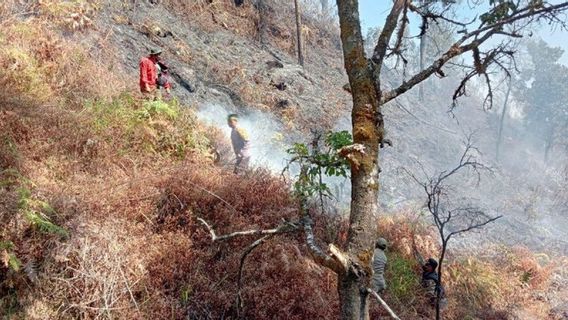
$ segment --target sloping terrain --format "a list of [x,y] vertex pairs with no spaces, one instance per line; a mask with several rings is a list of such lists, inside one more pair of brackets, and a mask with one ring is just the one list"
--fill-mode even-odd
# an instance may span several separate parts
[[[338,309],[334,275],[311,261],[299,235],[293,234],[272,238],[248,257],[243,270],[242,305],[236,304],[238,269],[241,254],[253,239],[242,238],[214,244],[198,217],[208,220],[219,234],[245,229],[266,228],[294,218],[296,206],[288,184],[268,170],[258,169],[242,179],[215,162],[215,149],[225,162],[228,148],[224,127],[226,113],[238,111],[251,126],[262,124],[255,144],[271,160],[282,157],[289,142],[310,140],[311,129],[346,128],[350,96],[342,87],[346,80],[336,39],[307,16],[307,65],[303,69],[295,63],[288,7],[277,4],[267,12],[264,46],[258,39],[259,14],[251,4],[236,9],[230,1],[108,1],[51,1],[24,4],[9,0],[0,5],[0,68],[0,84],[12,90],[0,92],[0,221],[0,311],[7,319],[173,319],[333,319]],[[413,168],[414,159],[422,161],[428,170],[444,170],[462,150],[457,123],[446,116],[447,107],[431,98],[422,106],[412,97],[401,101],[415,116],[394,105],[386,111],[388,134],[395,146],[385,149],[383,208],[400,214],[380,222],[386,236],[392,243],[388,274],[391,290],[384,299],[405,319],[418,319],[424,314],[418,280],[419,268],[409,246],[417,236],[423,253],[433,255],[439,247],[431,229],[415,220],[415,212],[400,212],[400,204],[416,198],[417,193],[409,179],[397,170],[401,166]],[[506,319],[515,316],[522,319],[562,319],[566,261],[531,252],[523,248],[506,248],[498,245],[483,247],[484,256],[477,251],[454,252],[447,277],[450,296],[449,319]],[[175,76],[174,101],[150,103],[137,97],[138,59],[152,47],[160,46]],[[338,216],[317,216],[316,231],[319,241],[343,244],[345,221]],[[481,119],[471,108],[463,109],[462,118]],[[515,180],[504,176],[505,186]],[[383,312],[374,307],[375,316]]]

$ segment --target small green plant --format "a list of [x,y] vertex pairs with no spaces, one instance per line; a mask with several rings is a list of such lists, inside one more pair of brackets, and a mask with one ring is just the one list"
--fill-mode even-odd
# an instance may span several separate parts
[[54,215],[56,212],[47,202],[34,198],[30,190],[23,186],[18,189],[19,197],[19,207],[20,211],[28,222],[38,230],[41,232],[51,234],[56,234],[62,237],[67,237],[68,233],[65,229],[53,223],[49,217],[49,215]]
[[0,261],[7,267],[8,267],[14,271],[18,272],[22,265],[20,261],[16,256],[14,252],[14,244],[10,241],[0,241]]
[[191,286],[186,286],[182,288],[180,294],[180,301],[182,305],[187,305],[190,301],[190,299],[192,295],[192,290]]
[[173,103],[171,105],[166,102],[159,100],[153,101],[144,101],[142,110],[138,110],[137,114],[140,119],[149,119],[156,116],[163,115],[170,119],[170,120],[174,120],[178,117],[179,109],[177,105]]

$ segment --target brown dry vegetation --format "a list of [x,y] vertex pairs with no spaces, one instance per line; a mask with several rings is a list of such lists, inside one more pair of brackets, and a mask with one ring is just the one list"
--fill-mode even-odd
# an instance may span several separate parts
[[[147,103],[125,92],[127,76],[120,70],[110,73],[106,67],[113,58],[111,46],[94,53],[63,36],[61,30],[74,33],[91,27],[89,15],[97,15],[97,6],[81,1],[69,6],[62,1],[43,1],[27,10],[39,10],[37,15],[27,18],[14,14],[15,3],[7,1],[0,5],[0,85],[6,89],[0,93],[0,314],[7,319],[210,319],[235,318],[236,277],[241,252],[253,239],[240,238],[213,244],[206,230],[195,219],[201,217],[212,223],[218,233],[273,226],[283,219],[295,219],[295,205],[287,184],[260,169],[239,178],[213,164],[210,143],[226,144],[218,134],[198,124],[192,112],[174,102]],[[494,248],[475,259],[455,255],[445,274],[450,301],[448,319],[505,319],[520,305],[537,319],[547,319],[550,306],[533,295],[548,290],[551,277],[561,267],[523,249]],[[284,235],[275,237],[249,255],[244,268],[243,311],[247,319],[334,319],[338,309],[335,277],[310,259],[298,235]],[[419,290],[419,268],[411,255],[412,236],[417,238],[423,254],[433,255],[439,250],[431,230],[403,214],[398,218],[384,218],[380,225],[383,235],[390,240],[387,302],[405,319],[417,319],[423,310]],[[201,13],[195,23],[203,24],[205,30],[214,26],[241,26],[241,30],[255,30],[245,15],[254,15],[253,7],[237,12],[224,1],[215,1],[216,8],[195,2]],[[345,238],[345,220],[319,215],[315,231],[322,241],[341,243]],[[284,42],[290,40],[275,33]],[[374,314],[383,313],[375,307]]]

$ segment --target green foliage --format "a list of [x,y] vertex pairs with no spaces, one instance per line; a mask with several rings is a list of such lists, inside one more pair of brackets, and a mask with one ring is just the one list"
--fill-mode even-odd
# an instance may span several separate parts
[[414,271],[416,264],[416,260],[406,258],[399,254],[399,253],[387,251],[388,262],[386,272],[386,279],[388,279],[388,290],[392,297],[402,304],[409,304],[416,298],[416,294],[420,289],[419,277],[416,275]]
[[544,40],[529,41],[526,46],[531,65],[522,70],[521,78],[513,88],[515,96],[523,103],[524,109],[526,115],[525,120],[526,125],[535,136],[545,141],[546,145],[549,147],[562,141],[568,132],[568,103],[568,90],[566,86],[568,82],[568,67],[559,62],[564,52],[561,48],[549,46]]
[[5,251],[5,257],[0,257],[7,260],[2,262],[7,264],[8,267],[15,271],[19,271],[22,265],[20,261],[16,256],[14,252],[14,244],[10,241],[0,241],[0,254]]
[[160,100],[154,101],[144,101],[142,109],[137,111],[137,114],[140,119],[150,119],[155,116],[164,115],[170,119],[174,120],[178,117],[178,113],[179,107],[176,103],[171,105],[165,102]]
[[517,10],[517,5],[515,2],[507,0],[490,0],[490,5],[494,7],[489,11],[485,13],[480,16],[480,20],[485,24],[493,24],[498,22],[508,17],[512,14]]
[[325,135],[324,144],[320,149],[319,141],[313,144],[311,148],[302,143],[296,143],[287,151],[292,157],[289,164],[297,164],[300,168],[300,172],[294,185],[294,190],[297,195],[305,199],[309,198],[317,194],[331,196],[331,191],[326,183],[323,182],[323,176],[337,176],[346,177],[349,169],[349,162],[338,153],[340,149],[353,143],[351,134],[345,130],[338,132],[330,132]]
[[30,190],[23,186],[18,189],[19,197],[19,209],[25,218],[34,227],[41,232],[51,234],[56,234],[62,237],[67,237],[68,233],[65,229],[53,223],[49,217],[49,215],[54,215],[56,212],[47,202],[34,198]]
[[141,149],[147,152],[155,152],[180,158],[184,157],[188,151],[196,151],[201,154],[206,151],[209,145],[209,141],[199,129],[197,120],[189,108],[182,107],[176,100],[170,101],[140,101],[128,94],[124,94],[110,101],[100,100],[90,100],[85,105],[85,109],[92,113],[92,126],[96,133],[106,138],[108,142],[115,144],[123,144],[117,148],[124,154],[133,149],[137,150]]

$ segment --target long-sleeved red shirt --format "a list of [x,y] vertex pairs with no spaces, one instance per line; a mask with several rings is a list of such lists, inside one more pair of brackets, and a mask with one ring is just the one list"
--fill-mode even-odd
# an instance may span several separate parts
[[140,89],[142,92],[146,92],[145,86],[148,85],[152,88],[156,88],[157,78],[156,64],[148,57],[145,57],[140,60]]

